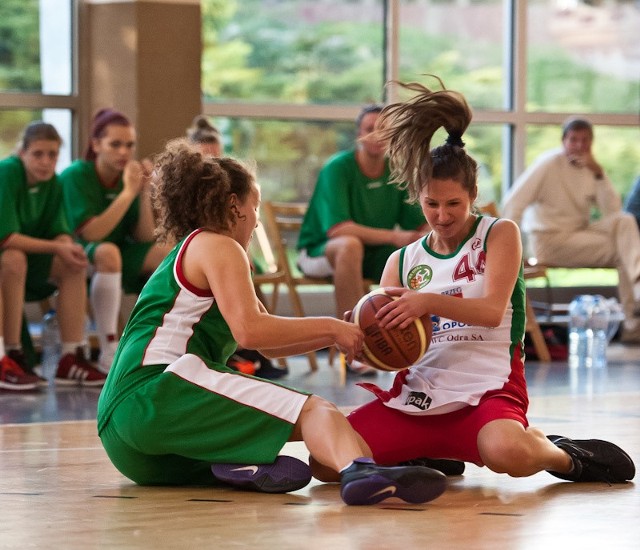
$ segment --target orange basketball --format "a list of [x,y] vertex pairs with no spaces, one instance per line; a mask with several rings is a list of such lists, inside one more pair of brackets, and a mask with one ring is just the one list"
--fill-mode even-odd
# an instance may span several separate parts
[[432,326],[430,322],[425,323],[419,318],[406,328],[383,329],[379,326],[375,315],[384,305],[398,298],[390,296],[381,288],[364,295],[352,310],[352,321],[359,325],[364,334],[364,357],[371,366],[384,371],[396,371],[405,369],[416,363],[425,353],[429,345],[432,333]]

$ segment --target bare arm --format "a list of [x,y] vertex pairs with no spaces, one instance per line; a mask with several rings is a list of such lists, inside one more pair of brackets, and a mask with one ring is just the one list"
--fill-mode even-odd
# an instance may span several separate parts
[[328,236],[331,238],[347,235],[352,235],[357,237],[364,243],[370,245],[377,245],[390,244],[398,248],[405,246],[416,240],[426,233],[426,229],[422,228],[413,231],[398,229],[386,229],[376,228],[358,224],[352,221],[348,221],[335,226],[328,231]]
[[[330,317],[314,317],[298,318],[282,317],[269,314],[257,298],[250,276],[250,269],[247,255],[237,242],[227,237],[208,232],[197,235],[187,249],[183,264],[185,275],[190,282],[200,288],[210,288],[217,302],[218,306],[234,337],[240,346],[251,349],[266,349],[273,357],[289,353],[304,353],[335,344],[351,357],[358,353],[362,344],[362,334],[358,326]],[[216,254],[212,255],[210,250],[215,250]]]
[[[508,306],[514,286],[516,282],[522,261],[522,250],[518,228],[512,220],[502,219],[495,223],[487,240],[487,252],[485,268],[485,294],[479,298],[462,298],[425,292],[412,291],[406,288],[388,288],[389,293],[401,298],[381,308],[378,316],[383,326],[407,326],[415,319],[428,314],[434,314],[469,324],[491,327],[499,326]],[[397,272],[397,253],[390,260],[395,257],[395,269],[388,262],[381,283],[385,287],[391,283],[399,283],[398,276],[393,277],[393,271]]]
[[154,240],[154,235],[155,223],[151,201],[151,174],[153,169],[153,165],[148,159],[144,159],[141,164],[143,169],[143,184],[140,193],[140,209],[138,222],[135,230],[134,237],[141,242],[149,242]]
[[100,214],[89,220],[80,230],[80,235],[84,240],[91,241],[101,240],[108,236],[122,220],[135,199],[142,191],[147,179],[143,166],[139,161],[129,161],[126,166],[123,175],[123,189],[105,210]]
[[50,254],[59,256],[66,264],[75,269],[85,269],[88,263],[84,250],[80,244],[74,242],[70,235],[59,235],[54,239],[40,239],[17,233],[13,233],[4,243],[3,248],[11,248],[23,251],[27,254]]

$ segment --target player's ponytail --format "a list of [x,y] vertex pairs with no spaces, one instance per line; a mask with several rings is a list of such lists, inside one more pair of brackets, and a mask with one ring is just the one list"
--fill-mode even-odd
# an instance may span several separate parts
[[[435,77],[441,85],[441,90],[433,91],[418,83],[398,83],[403,89],[417,93],[407,101],[390,104],[382,112],[378,120],[377,126],[380,137],[386,142],[392,170],[392,181],[403,187],[408,188],[410,199],[416,201],[421,191],[431,178],[454,177],[468,184],[470,176],[475,186],[477,164],[465,153],[462,137],[472,119],[472,112],[463,95],[458,92],[446,89],[439,77]],[[437,130],[442,127],[448,132],[446,144],[431,150],[431,141]]]

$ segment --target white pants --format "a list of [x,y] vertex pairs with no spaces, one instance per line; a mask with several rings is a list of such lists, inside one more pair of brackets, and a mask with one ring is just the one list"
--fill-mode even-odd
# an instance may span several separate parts
[[315,278],[327,278],[333,276],[334,271],[327,257],[325,256],[312,257],[307,254],[306,249],[300,251],[297,261],[298,268],[300,269],[305,276]]
[[625,329],[635,331],[638,323],[632,319],[640,296],[634,296],[634,286],[640,279],[640,233],[634,217],[626,212],[619,212],[592,223],[588,228],[572,232],[533,232],[529,235],[531,250],[541,265],[556,267],[606,267],[617,268],[619,279],[618,293],[625,313]]

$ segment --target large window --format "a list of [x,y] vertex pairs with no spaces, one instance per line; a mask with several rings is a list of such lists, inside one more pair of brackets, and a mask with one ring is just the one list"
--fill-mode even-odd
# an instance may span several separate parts
[[[640,26],[640,6],[635,1],[513,0],[202,0],[204,48],[202,61],[205,110],[229,132],[252,127],[251,140],[231,152],[256,158],[267,198],[307,199],[318,171],[330,154],[351,144],[354,117],[363,103],[393,97],[393,87],[383,87],[389,79],[414,80],[436,84],[424,74],[437,74],[449,88],[464,92],[474,111],[474,121],[467,137],[469,151],[481,162],[480,196],[499,201],[503,192],[538,152],[558,145],[561,121],[573,114],[586,114],[596,126],[596,153],[622,194],[627,192],[640,165],[640,133],[638,115],[640,108],[639,68],[634,34]],[[334,133],[339,126],[343,128],[338,139]]]
[[[425,73],[440,75],[447,87],[464,92],[475,112],[467,143],[482,165],[481,192],[496,200],[538,152],[559,145],[559,126],[568,115],[586,114],[596,126],[596,153],[622,194],[626,194],[640,166],[640,93],[637,30],[640,26],[640,3],[628,0],[201,0],[203,48],[201,63],[204,109],[223,129],[229,152],[256,160],[267,198],[308,198],[320,167],[331,154],[353,144],[353,122],[361,104],[395,98],[393,86],[384,87],[389,79],[428,81]],[[55,124],[70,147],[79,103],[74,74],[76,12],[86,0],[1,0],[0,5],[0,155],[11,153],[22,129],[29,121],[42,118]]]
[[357,0],[353,1],[323,0],[300,1],[296,0],[267,1],[261,0],[202,0],[202,11],[204,52],[202,61],[203,73],[203,91],[206,101],[236,100],[301,104],[351,104],[361,102],[379,101],[382,96],[384,47],[383,2],[379,0]]
[[398,37],[399,41],[398,75],[402,81],[425,80],[420,76],[426,73],[438,75],[448,87],[462,92],[475,109],[501,109],[505,107],[504,70],[505,37],[504,28],[505,23],[504,4],[503,0],[490,0],[471,2],[428,0],[400,1]]
[[215,121],[225,137],[225,152],[240,158],[250,158],[256,161],[261,189],[263,197],[285,200],[309,200],[315,184],[315,178],[325,160],[337,151],[352,146],[355,138],[355,123],[273,120],[267,120],[247,118],[220,118]]
[[633,1],[562,1],[535,0],[527,2],[527,107],[529,111],[596,113],[640,113],[640,60],[637,40],[640,27],[640,5]]
[[72,109],[77,104],[73,94],[73,59],[72,50],[73,36],[72,29],[74,4],[72,0],[1,0],[0,5],[0,159],[12,153],[23,129],[31,121],[44,120],[56,126],[64,141],[64,145],[59,162],[59,169],[65,166],[71,161],[72,125]]

